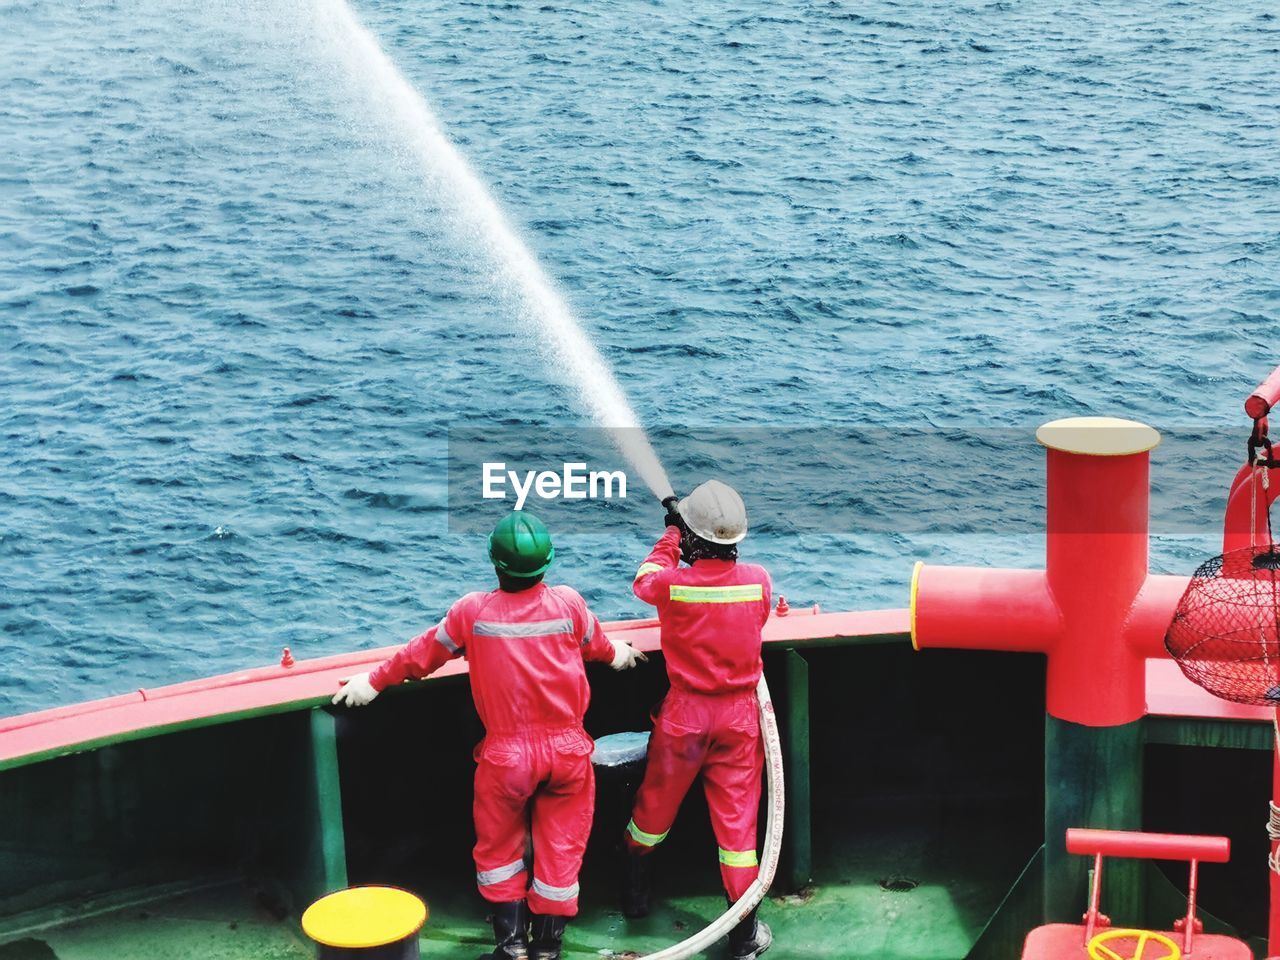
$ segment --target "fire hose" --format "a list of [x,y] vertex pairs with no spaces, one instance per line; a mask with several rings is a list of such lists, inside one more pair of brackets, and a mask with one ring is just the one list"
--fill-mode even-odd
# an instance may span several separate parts
[[756,907],[765,896],[772,882],[780,859],[785,805],[784,777],[781,744],[777,721],[766,680],[762,674],[756,689],[759,708],[760,726],[765,748],[765,769],[768,792],[768,816],[758,877],[737,901],[731,905],[721,916],[697,933],[674,945],[644,956],[640,960],[683,960],[699,953],[724,936]]

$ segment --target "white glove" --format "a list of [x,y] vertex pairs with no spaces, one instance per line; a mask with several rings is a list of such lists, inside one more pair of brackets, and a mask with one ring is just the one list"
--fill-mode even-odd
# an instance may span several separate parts
[[348,678],[343,682],[343,686],[334,696],[331,701],[333,705],[362,706],[366,705],[378,696],[378,691],[372,687],[369,681],[370,674],[366,672]]
[[626,642],[610,637],[609,639],[615,649],[615,655],[610,665],[613,670],[618,671],[634,667],[637,661],[647,661],[645,654]]

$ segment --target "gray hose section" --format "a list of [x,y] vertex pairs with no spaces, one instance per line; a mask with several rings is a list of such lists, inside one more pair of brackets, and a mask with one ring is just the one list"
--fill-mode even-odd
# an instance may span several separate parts
[[767,683],[762,673],[756,691],[759,704],[760,726],[765,748],[765,769],[768,791],[768,816],[759,875],[739,900],[729,907],[719,918],[697,933],[674,945],[645,956],[640,960],[683,960],[701,952],[724,936],[756,907],[765,896],[773,880],[781,855],[785,801],[783,761],[779,730]]

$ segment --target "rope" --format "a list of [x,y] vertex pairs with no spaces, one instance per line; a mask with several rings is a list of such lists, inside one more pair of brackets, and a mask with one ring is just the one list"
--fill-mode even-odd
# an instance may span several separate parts
[[[1258,546],[1256,541],[1257,531],[1256,517],[1259,493],[1258,487],[1260,479],[1263,491],[1261,495],[1265,498],[1269,480],[1269,471],[1262,464],[1263,459],[1260,451],[1255,454],[1256,462],[1251,476],[1250,487],[1250,552],[1256,559]],[[1272,672],[1267,640],[1263,626],[1259,623],[1258,641],[1260,646],[1266,674],[1270,679]],[[1273,610],[1276,610],[1276,577],[1272,574]],[[1278,748],[1280,748],[1280,725],[1274,722]],[[1268,538],[1269,542],[1270,517],[1268,508]],[[1280,617],[1280,610],[1275,614]],[[1273,869],[1280,870],[1273,865]]]
[[[1261,468],[1256,461],[1250,479],[1250,521],[1249,542],[1250,548],[1256,548],[1256,531],[1257,527],[1256,520],[1259,475]],[[1260,453],[1255,458],[1260,461]]]
[[[1267,859],[1268,865],[1273,873],[1280,875],[1280,808],[1274,797],[1269,803],[1269,814],[1267,826],[1267,832],[1273,848]],[[1280,640],[1280,597],[1277,593],[1278,586],[1275,571],[1271,572],[1272,601],[1275,635]],[[1273,731],[1274,739],[1273,748],[1280,753],[1280,707],[1273,716]],[[1269,484],[1269,468],[1260,466],[1264,503]],[[1274,551],[1275,544],[1271,528],[1270,505],[1266,503],[1267,517],[1267,532],[1270,549]],[[1270,674],[1270,662],[1267,658],[1267,644],[1264,636],[1262,640],[1264,658],[1268,674]],[[1253,500],[1253,509],[1256,513],[1256,496]]]
[[[1275,874],[1280,875],[1280,846],[1276,846],[1280,841],[1280,805],[1273,798],[1269,803],[1269,815],[1266,827],[1268,836],[1273,845],[1273,849],[1267,857],[1268,866]],[[1280,750],[1280,710],[1273,718],[1273,730],[1275,738],[1275,749]]]
[[[1255,455],[1256,461],[1251,479],[1250,500],[1250,552],[1257,553],[1257,510],[1259,493],[1258,486],[1260,481],[1264,500],[1269,489],[1269,468],[1266,464],[1261,449]],[[1267,857],[1268,868],[1274,873],[1280,876],[1280,806],[1274,798],[1268,803],[1269,813],[1266,829],[1272,848]],[[1280,598],[1277,594],[1277,578],[1273,572],[1271,579],[1272,585],[1272,605],[1276,619],[1277,635],[1280,638]],[[1273,716],[1274,749],[1280,754],[1280,708]],[[1265,635],[1260,626],[1259,638],[1265,665],[1270,674],[1270,662]],[[1267,537],[1269,547],[1274,550],[1274,539],[1272,535],[1270,511],[1268,503],[1267,508]]]
[[[1269,805],[1269,819],[1267,825],[1267,833],[1273,844],[1280,842],[1280,807],[1273,800]],[[1276,847],[1267,857],[1268,867],[1275,873],[1280,875],[1280,847]]]

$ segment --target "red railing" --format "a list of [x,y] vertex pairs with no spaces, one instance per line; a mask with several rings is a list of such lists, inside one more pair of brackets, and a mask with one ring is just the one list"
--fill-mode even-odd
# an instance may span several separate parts
[[1165,834],[1073,828],[1066,832],[1066,847],[1069,853],[1095,856],[1094,873],[1086,922],[1085,943],[1089,944],[1098,925],[1106,926],[1110,922],[1099,913],[1104,855],[1135,859],[1189,860],[1188,908],[1182,923],[1184,956],[1192,953],[1193,939],[1199,923],[1196,917],[1196,903],[1198,883],[1198,866],[1200,862],[1228,862],[1230,855],[1230,841],[1227,837]]

